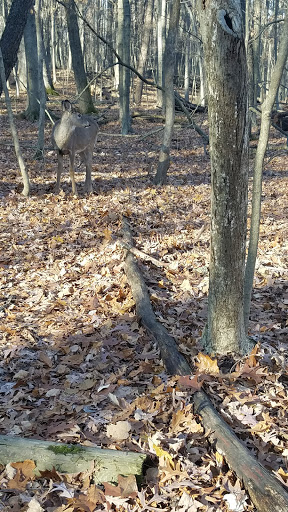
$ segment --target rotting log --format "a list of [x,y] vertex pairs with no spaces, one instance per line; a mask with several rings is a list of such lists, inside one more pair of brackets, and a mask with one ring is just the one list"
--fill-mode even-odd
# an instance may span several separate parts
[[90,472],[93,476],[94,482],[98,484],[104,482],[117,482],[119,473],[124,476],[133,475],[141,475],[143,465],[148,455],[142,453],[104,449],[97,447],[85,446],[78,444],[68,444],[23,438],[11,436],[0,435],[0,463],[4,465],[15,462],[22,462],[25,460],[33,460],[35,463],[35,474],[39,475],[41,471],[56,469],[60,473],[71,473]]
[[[194,393],[191,398],[194,403],[194,412],[200,416],[205,431],[209,433],[209,439],[215,446],[218,452],[224,456],[228,464],[242,482],[258,512],[288,512],[288,492],[275,477],[259,463],[226,423],[215,409],[205,392],[200,390]],[[132,253],[127,249],[125,259],[125,268],[128,284],[130,285],[136,306],[136,313],[138,320],[146,329],[157,344],[160,351],[163,363],[168,373],[172,375],[191,375],[193,372],[183,355],[178,350],[176,342],[163,325],[159,323],[151,305],[148,291],[143,277]],[[123,240],[126,246],[133,246],[133,239],[129,222],[127,218],[123,218],[122,226]]]

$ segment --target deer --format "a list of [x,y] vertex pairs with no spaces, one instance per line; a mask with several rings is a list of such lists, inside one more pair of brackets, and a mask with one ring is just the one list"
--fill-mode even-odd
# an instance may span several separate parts
[[90,193],[93,191],[91,176],[93,151],[96,140],[99,127],[95,119],[88,115],[83,115],[77,112],[72,112],[72,105],[68,99],[62,101],[62,114],[61,119],[54,124],[52,131],[52,144],[57,151],[58,161],[56,189],[56,193],[59,193],[61,176],[63,169],[63,155],[69,154],[70,164],[69,168],[73,194],[77,196],[77,189],[75,181],[75,156],[77,152],[86,167],[86,176],[84,188],[85,192]]

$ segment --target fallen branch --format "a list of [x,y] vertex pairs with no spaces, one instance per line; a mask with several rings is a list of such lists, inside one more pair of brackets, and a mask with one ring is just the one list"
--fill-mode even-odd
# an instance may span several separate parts
[[38,440],[9,436],[0,435],[0,463],[5,466],[6,464],[16,462],[21,462],[25,460],[33,460],[36,466],[35,471],[36,475],[43,471],[55,468],[60,473],[77,473],[89,471],[93,476],[95,483],[110,482],[116,482],[119,474],[126,476],[131,475],[141,475],[143,463],[147,457],[146,454],[114,450],[104,449],[96,447],[89,447],[78,444],[68,444]]
[[[195,413],[201,417],[204,428],[209,434],[209,439],[215,446],[218,452],[224,456],[228,464],[235,472],[249,494],[252,501],[259,512],[288,512],[288,493],[277,479],[270,474],[253,456],[216,411],[205,392],[198,391],[192,395]],[[145,282],[131,251],[127,251],[125,259],[125,271],[136,305],[136,313],[139,321],[148,331],[159,347],[164,366],[169,374],[188,375],[192,374],[192,370],[183,355],[179,353],[177,345],[174,339],[163,325],[159,323],[151,305],[149,296]],[[123,218],[122,230],[125,243],[129,246],[133,246],[133,240],[129,223],[127,219]]]
[[127,251],[131,252],[135,256],[147,261],[151,261],[155,266],[160,267],[168,268],[169,269],[170,264],[166,262],[162,262],[132,246],[127,244],[127,243],[120,241],[120,245]]

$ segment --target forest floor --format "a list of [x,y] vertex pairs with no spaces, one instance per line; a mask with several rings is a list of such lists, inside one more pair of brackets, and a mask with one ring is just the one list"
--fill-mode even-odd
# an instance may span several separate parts
[[[145,97],[139,116],[133,118],[133,136],[120,137],[116,105],[110,108],[101,127],[93,159],[93,194],[88,197],[83,194],[84,173],[82,167],[77,173],[79,197],[72,197],[67,160],[60,195],[54,194],[57,159],[50,142],[51,124],[47,121],[45,132],[47,149],[44,162],[33,160],[37,138],[37,123],[16,119],[18,134],[32,185],[32,194],[27,200],[21,194],[21,181],[3,100],[0,107],[0,174],[1,242],[0,318],[1,340],[0,386],[1,434],[98,446],[120,450],[141,451],[159,457],[158,465],[149,469],[140,489],[131,477],[124,493],[123,486],[96,486],[87,475],[67,475],[49,471],[36,479],[24,463],[2,467],[0,478],[0,511],[93,511],[97,510],[138,511],[255,511],[241,483],[208,441],[198,417],[193,415],[191,392],[179,389],[176,377],[167,377],[154,342],[137,322],[134,301],[124,273],[124,252],[121,242],[121,223],[123,215],[128,218],[133,231],[135,246],[143,252],[167,264],[159,267],[148,260],[137,260],[147,284],[155,313],[177,342],[192,368],[205,375],[203,386],[216,408],[259,461],[288,485],[288,373],[287,337],[288,271],[288,156],[284,140],[272,129],[264,169],[262,214],[258,257],[251,311],[250,333],[256,344],[252,354],[232,362],[226,357],[211,358],[202,354],[200,339],[207,315],[208,273],[209,260],[210,160],[197,133],[186,126],[185,117],[175,127],[167,186],[157,187],[152,184],[163,132],[143,136],[164,125],[152,97]],[[48,107],[59,114],[62,95],[48,103]],[[206,115],[196,114],[195,121],[208,131]],[[13,99],[15,114],[24,109],[24,101]],[[251,177],[256,144],[253,140],[250,163]],[[250,374],[240,371],[245,364],[254,369]]]

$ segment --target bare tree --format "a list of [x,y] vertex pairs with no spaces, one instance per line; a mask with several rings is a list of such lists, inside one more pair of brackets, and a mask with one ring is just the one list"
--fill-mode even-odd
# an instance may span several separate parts
[[[118,0],[118,27],[117,31],[118,45],[118,52],[121,58],[126,64],[130,65],[130,7],[129,0]],[[120,66],[119,73],[119,95],[120,117],[122,132],[123,135],[127,135],[131,128],[131,123],[129,103],[130,95],[130,70],[126,67]]]
[[174,84],[175,52],[176,43],[180,12],[180,0],[175,0],[172,5],[170,14],[169,27],[165,48],[164,63],[164,80],[165,90],[164,94],[165,110],[165,124],[162,144],[160,152],[156,176],[154,180],[155,184],[163,184],[166,182],[168,169],[170,164],[170,148],[175,116],[175,105]]
[[[150,37],[152,26],[152,19],[154,0],[147,0],[143,28],[142,37],[137,68],[140,74],[144,75],[148,51]],[[138,77],[136,78],[135,93],[135,104],[140,106],[142,96],[143,86],[143,81]]]
[[86,74],[84,66],[84,62],[81,44],[80,40],[78,22],[74,0],[68,0],[64,3],[66,11],[66,17],[69,36],[69,40],[72,59],[72,63],[75,80],[79,98],[79,108],[80,112],[85,113],[93,112],[95,111],[89,87],[88,86]]
[[[0,46],[2,52],[6,79],[8,78],[17,60],[17,54],[20,44],[26,23],[29,10],[33,7],[34,0],[13,0],[1,39]],[[0,95],[2,91],[2,82],[0,79]]]
[[211,198],[211,240],[208,315],[208,323],[204,339],[208,350],[220,353],[247,351],[247,343],[244,325],[243,294],[245,261],[248,177],[247,80],[243,23],[240,0],[215,0],[207,3],[199,2],[200,25],[203,40],[208,101],[212,191]]
[[269,137],[269,133],[272,109],[276,98],[280,82],[288,56],[288,13],[286,9],[285,14],[285,20],[283,25],[280,45],[278,53],[278,57],[272,75],[269,91],[261,108],[261,126],[259,139],[255,158],[254,171],[252,201],[252,210],[249,245],[246,265],[245,284],[245,321],[246,331],[248,327],[251,297],[258,245],[261,208],[262,180],[263,164]]
[[1,48],[0,49],[0,76],[3,86],[5,97],[6,104],[10,126],[11,131],[13,139],[16,156],[17,157],[23,181],[23,189],[22,194],[26,197],[29,195],[30,187],[28,174],[25,165],[20,146],[16,128],[15,126],[12,109],[9,93],[6,83],[5,78],[5,71]]

